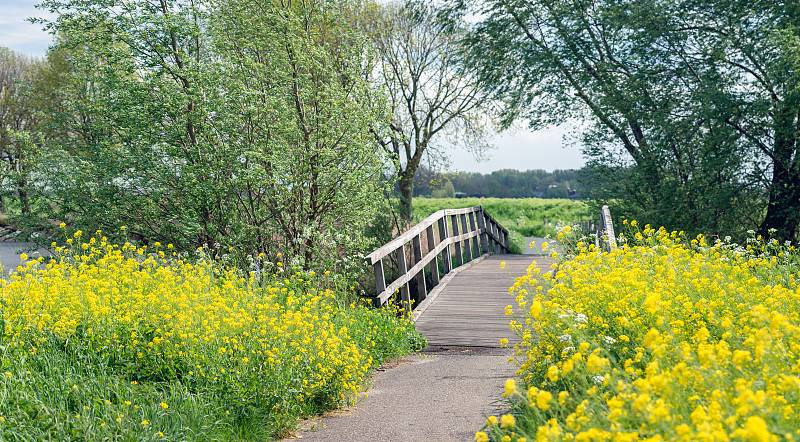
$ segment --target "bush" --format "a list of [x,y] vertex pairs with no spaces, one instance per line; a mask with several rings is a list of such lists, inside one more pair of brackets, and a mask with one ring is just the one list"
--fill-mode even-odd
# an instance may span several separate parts
[[681,233],[638,227],[634,221],[623,247],[603,254],[581,241],[573,260],[562,262],[554,273],[539,274],[535,269],[517,279],[512,289],[524,313],[510,324],[523,339],[517,348],[521,385],[507,380],[505,394],[513,413],[490,420],[486,428],[476,434],[476,439],[521,440],[759,440],[797,439],[800,435],[800,380],[797,363],[800,358],[800,298],[797,285],[799,267],[796,250],[773,242],[765,244],[753,238],[745,247],[721,241],[710,247],[702,235],[687,242]]
[[25,261],[3,285],[0,307],[0,440],[96,440],[115,438],[129,440],[237,440],[269,439],[287,434],[300,416],[318,413],[350,401],[368,379],[370,370],[386,358],[401,355],[425,345],[409,321],[390,311],[343,304],[343,297],[324,287],[329,276],[301,272],[280,262],[262,262],[262,267],[271,271],[246,277],[201,258],[192,264],[174,253],[171,246],[142,247],[110,244],[99,234],[82,243],[80,230],[69,240],[70,249],[56,248],[57,256],[46,264],[42,259]]

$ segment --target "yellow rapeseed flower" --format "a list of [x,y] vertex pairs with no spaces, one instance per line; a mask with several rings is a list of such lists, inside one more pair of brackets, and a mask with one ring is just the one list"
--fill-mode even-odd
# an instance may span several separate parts
[[514,426],[516,424],[516,420],[514,416],[509,414],[506,414],[500,417],[500,424],[501,428],[506,428]]
[[488,442],[489,440],[488,434],[484,432],[481,431],[477,431],[474,437],[475,442]]
[[513,379],[507,379],[505,382],[505,388],[504,397],[512,396],[518,393],[518,391],[515,380]]

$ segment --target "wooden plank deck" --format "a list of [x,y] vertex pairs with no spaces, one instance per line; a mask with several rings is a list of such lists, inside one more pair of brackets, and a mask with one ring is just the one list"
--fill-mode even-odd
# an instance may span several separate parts
[[[512,343],[519,340],[509,329],[510,318],[505,315],[505,306],[517,304],[514,296],[508,294],[508,288],[513,285],[517,277],[524,275],[532,262],[536,261],[542,272],[550,271],[550,265],[554,262],[552,258],[542,256],[520,255],[494,255],[465,270],[453,278],[416,321],[416,329],[428,338],[428,346],[455,346],[500,347],[499,341],[505,337]],[[501,262],[506,262],[506,269],[500,269]]]

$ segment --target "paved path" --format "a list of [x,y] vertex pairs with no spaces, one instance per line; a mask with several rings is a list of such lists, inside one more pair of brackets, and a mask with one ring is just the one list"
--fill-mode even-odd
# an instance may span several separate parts
[[508,362],[508,351],[504,349],[455,348],[433,348],[421,354],[406,357],[395,367],[376,373],[373,388],[361,395],[355,406],[308,422],[296,436],[305,440],[354,442],[383,441],[470,441],[485,422],[487,415],[500,413],[502,405],[496,402],[501,396],[505,379],[514,376],[515,366]]
[[[534,259],[548,271],[551,260],[541,257],[514,255],[497,255],[489,258],[462,272],[451,281],[417,320],[416,327],[429,339],[429,348],[420,354],[407,357],[375,375],[373,388],[361,395],[353,407],[306,422],[296,436],[304,440],[361,442],[372,441],[472,441],[475,433],[483,426],[488,415],[498,415],[504,411],[500,402],[505,380],[515,375],[516,365],[508,362],[512,352],[499,346],[500,338],[515,338],[508,330],[509,318],[504,315],[505,307],[516,302],[507,292],[516,277],[523,274]],[[506,262],[506,269],[500,269],[500,262]]]
[[40,256],[48,256],[51,254],[45,249],[41,248],[37,250],[35,244],[31,243],[25,243],[9,241],[0,241],[0,263],[3,268],[2,274],[5,275],[15,270],[21,263],[20,257],[20,253],[23,252],[34,258]]
[[[524,237],[524,247],[521,253],[528,255],[541,255],[550,256],[553,250],[560,251],[562,250],[562,248],[555,238],[530,237]],[[543,251],[541,247],[543,242],[548,242],[548,251]],[[535,243],[533,247],[529,247],[531,243]]]

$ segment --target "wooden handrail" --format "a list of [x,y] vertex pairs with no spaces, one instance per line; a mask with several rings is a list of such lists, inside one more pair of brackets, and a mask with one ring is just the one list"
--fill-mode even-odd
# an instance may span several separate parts
[[393,240],[374,251],[366,257],[373,264],[385,257],[395,250],[401,245],[407,243],[422,232],[445,216],[466,214],[477,212],[483,212],[485,216],[498,226],[503,235],[508,236],[508,230],[503,227],[489,215],[483,211],[482,206],[474,206],[474,207],[455,209],[445,209],[435,212]]
[[[459,268],[472,260],[495,253],[510,253],[509,235],[508,230],[503,227],[480,206],[459,209],[446,209],[437,211],[393,240],[366,256],[374,270],[376,287],[375,305],[382,305],[398,291],[402,302],[411,308],[411,295],[408,284],[416,279],[416,289],[413,300],[420,303],[427,296],[428,290],[425,278],[425,266],[430,265],[430,272],[434,287],[438,285],[444,276]],[[387,286],[382,259],[393,254],[397,258],[398,278]],[[407,269],[406,244],[411,246],[414,265]],[[422,242],[420,236],[424,230],[426,232],[428,252],[422,256]],[[455,248],[456,267],[451,261],[451,244]],[[441,258],[445,275],[439,274],[439,260]],[[434,236],[434,225],[438,232],[439,240],[437,245]],[[448,227],[453,231],[448,233]]]

